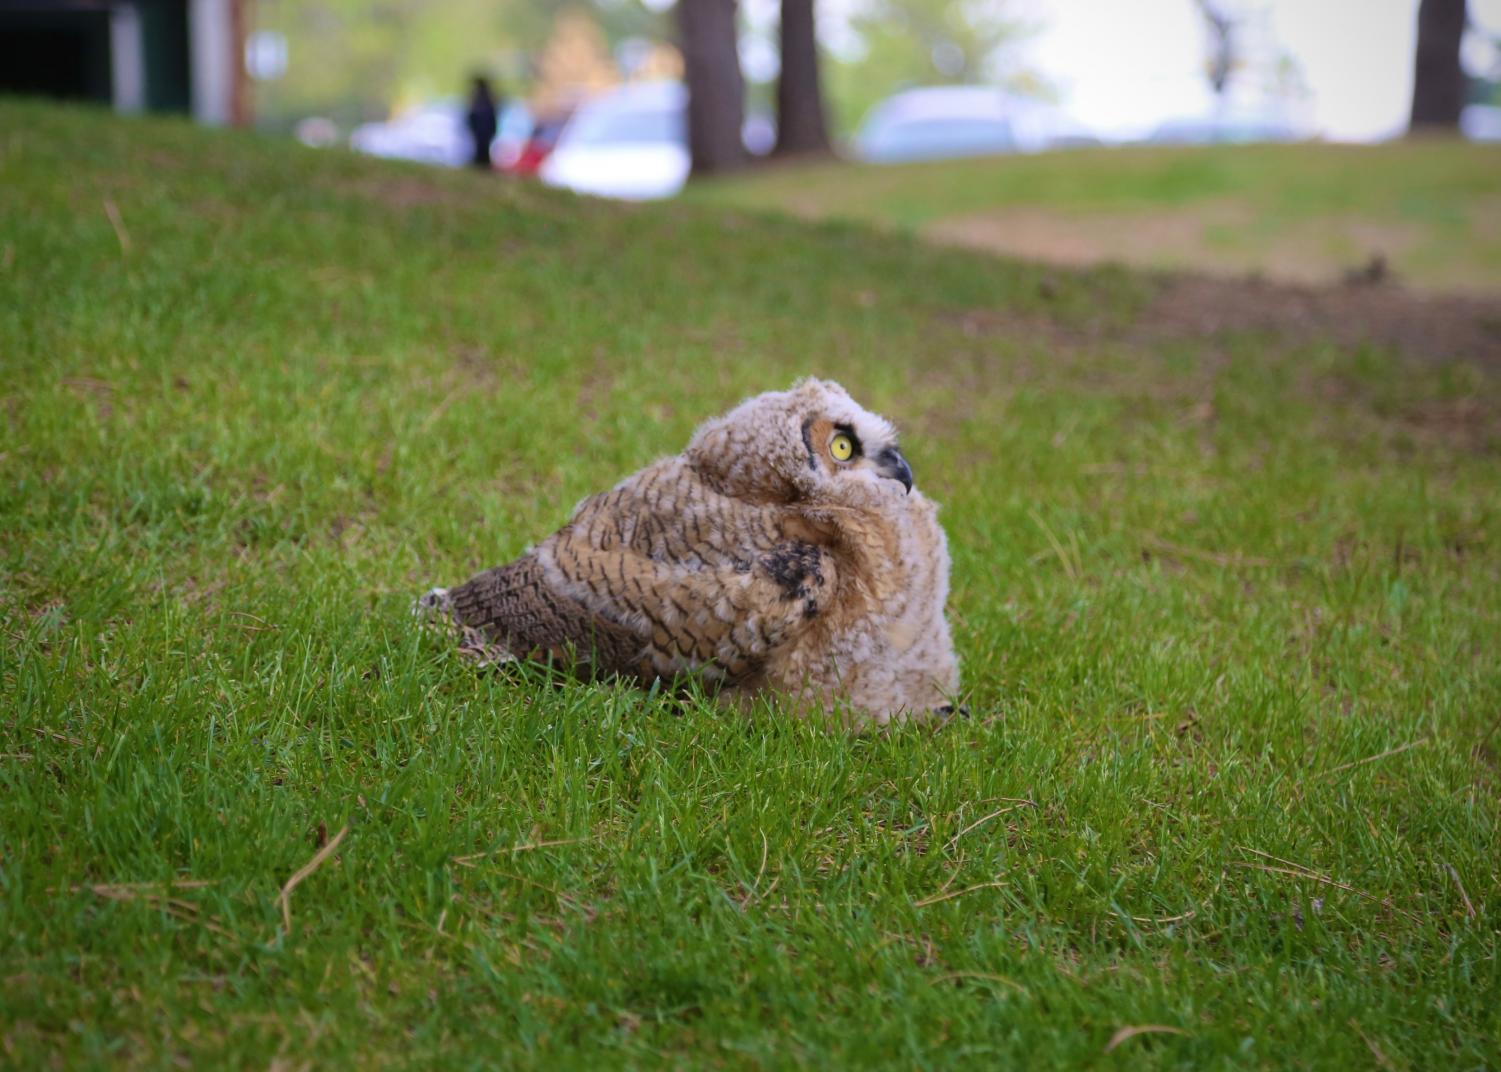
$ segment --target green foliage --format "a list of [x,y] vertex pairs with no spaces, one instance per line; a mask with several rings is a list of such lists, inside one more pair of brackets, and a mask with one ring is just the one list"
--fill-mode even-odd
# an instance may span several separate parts
[[[1274,335],[1161,334],[1133,345],[1156,284],[1121,269],[1074,275],[944,250],[850,225],[811,225],[711,206],[610,206],[466,173],[438,173],[164,121],[0,102],[0,363],[0,1050],[8,1067],[376,1067],[427,1064],[490,1067],[1489,1067],[1498,1053],[1498,747],[1501,530],[1495,374],[1470,362],[1410,365],[1379,349]],[[414,594],[509,556],[565,518],[571,502],[681,444],[702,416],[806,372],[831,376],[901,423],[918,482],[944,506],[955,562],[952,609],[973,717],[945,728],[854,739],[766,711],[742,721],[695,699],[476,670],[408,617]]]
[[861,54],[848,60],[826,59],[825,66],[837,128],[852,131],[869,108],[900,88],[916,85],[985,83],[995,80],[1001,72],[999,52],[1025,33],[1025,25],[1007,13],[1006,5],[978,4],[968,0],[880,0],[858,8],[848,22],[863,44]]
[[509,92],[524,92],[532,75],[531,62],[547,40],[557,14],[569,6],[585,6],[612,42],[633,34],[662,35],[664,17],[649,11],[637,0],[592,5],[566,0],[388,0],[373,5],[363,0],[262,0],[256,6],[257,28],[283,32],[289,39],[289,68],[284,78],[257,86],[257,103],[262,119],[273,128],[308,114],[327,114],[345,122],[384,117],[394,105],[462,95],[472,72],[488,72]]

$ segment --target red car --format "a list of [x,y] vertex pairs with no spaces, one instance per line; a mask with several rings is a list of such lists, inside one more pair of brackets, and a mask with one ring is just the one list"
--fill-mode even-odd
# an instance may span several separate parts
[[539,121],[534,124],[530,134],[522,144],[519,152],[515,158],[502,166],[502,170],[514,175],[535,176],[542,163],[551,152],[564,125],[565,119]]

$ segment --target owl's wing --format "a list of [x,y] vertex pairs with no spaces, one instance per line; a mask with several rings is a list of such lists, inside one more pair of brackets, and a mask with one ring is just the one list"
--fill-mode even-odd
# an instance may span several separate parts
[[467,582],[443,593],[442,607],[464,631],[465,646],[483,655],[528,659],[582,660],[605,671],[626,672],[640,659],[644,642],[637,632],[597,614],[561,590],[548,576],[536,554],[528,554],[509,564],[484,571]]
[[666,676],[697,668],[731,681],[754,673],[763,658],[817,618],[834,594],[836,580],[834,559],[827,551],[811,543],[792,539],[740,547],[724,564],[706,563],[700,549],[683,558],[644,554],[628,545],[602,548],[584,531],[570,526],[538,550],[566,595],[607,621],[634,630],[644,641],[644,660],[654,674]]
[[517,562],[483,573],[447,594],[447,608],[461,626],[475,630],[518,658],[574,655],[596,669],[647,678],[700,669],[723,680],[738,681],[754,674],[767,655],[818,619],[836,591],[834,555],[816,543],[817,532],[792,527],[777,508],[721,495],[678,460],[668,459],[581,503],[568,524]]
[[462,629],[465,648],[485,658],[552,659],[583,664],[596,671],[648,678],[701,669],[730,682],[752,674],[766,655],[819,615],[835,588],[832,556],[809,543],[788,539],[722,568],[664,561],[628,548],[600,549],[566,528],[533,552],[509,564],[480,573],[461,586],[428,594],[426,606],[446,613]]

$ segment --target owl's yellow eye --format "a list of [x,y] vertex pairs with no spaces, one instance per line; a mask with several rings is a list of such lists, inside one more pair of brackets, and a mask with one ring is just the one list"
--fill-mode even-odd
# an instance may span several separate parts
[[854,445],[850,436],[841,433],[834,436],[830,441],[829,448],[831,456],[836,460],[841,461],[847,460],[854,454]]

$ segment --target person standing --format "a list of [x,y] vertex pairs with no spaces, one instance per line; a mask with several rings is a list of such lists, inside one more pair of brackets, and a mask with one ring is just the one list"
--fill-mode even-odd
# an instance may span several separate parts
[[498,103],[487,78],[477,75],[473,80],[467,116],[467,124],[473,140],[472,166],[487,170],[491,168],[490,147],[497,131],[498,119]]

